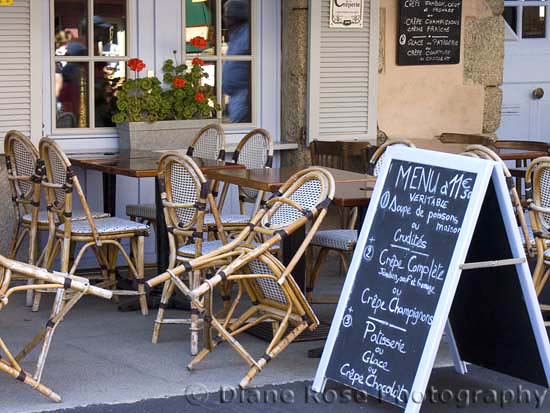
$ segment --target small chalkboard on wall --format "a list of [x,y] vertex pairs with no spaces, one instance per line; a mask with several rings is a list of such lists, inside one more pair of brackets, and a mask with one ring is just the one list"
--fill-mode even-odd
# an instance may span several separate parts
[[460,58],[462,0],[440,0],[436,1],[428,0],[400,0],[397,54],[397,65],[430,65],[459,64]]

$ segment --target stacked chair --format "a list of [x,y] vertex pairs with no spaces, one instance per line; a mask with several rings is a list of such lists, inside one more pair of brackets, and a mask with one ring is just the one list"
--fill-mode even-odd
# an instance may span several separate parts
[[[210,186],[210,182],[206,179],[200,169],[190,157],[177,152],[168,152],[161,157],[158,168],[158,178],[162,191],[161,195],[169,237],[170,255],[169,268],[174,268],[177,262],[188,262],[195,258],[219,248],[227,243],[226,236]],[[166,280],[164,286],[153,332],[153,344],[158,342],[162,324],[191,324],[191,353],[196,354],[198,350],[198,327],[199,321],[196,309],[192,308],[191,319],[165,319],[165,311],[174,292],[175,284],[170,280]],[[191,288],[198,286],[203,277],[201,271],[189,273],[188,281]],[[229,295],[223,295],[224,301],[228,303]]]
[[[195,308],[202,314],[204,339],[203,348],[187,367],[192,369],[221,343],[227,342],[243,358],[250,368],[240,383],[241,387],[246,387],[254,376],[306,329],[315,329],[318,325],[318,320],[290,273],[302,256],[326,214],[326,210],[334,195],[334,181],[331,175],[322,168],[312,167],[295,174],[263,205],[247,226],[232,241],[218,249],[186,262],[148,281],[147,286],[152,287],[170,281],[177,288],[190,298]],[[260,359],[256,360],[237,339],[237,335],[262,322],[271,322],[273,326],[273,338]],[[311,223],[310,229],[291,261],[285,267],[269,250],[307,223]],[[216,313],[213,301],[213,290],[228,282],[237,283],[238,291],[229,308],[220,319]],[[193,289],[185,284],[183,276],[194,272],[214,270],[214,275],[204,281]],[[260,234],[264,242],[258,246],[252,243]],[[241,305],[248,307],[234,319]],[[247,296],[248,300],[243,300],[243,296]]]
[[[339,256],[346,272],[348,265],[348,257],[353,251],[357,242],[358,236],[358,232],[355,228],[357,211],[356,210],[353,218],[349,220],[347,229],[335,229],[318,231],[312,239],[311,246],[318,247],[319,251],[312,270],[308,275],[306,289],[306,297],[310,303],[321,304],[333,304],[338,302],[338,297],[316,297],[313,295],[316,283],[329,252],[336,252]],[[386,149],[393,145],[402,145],[411,147],[415,147],[410,141],[403,140],[388,140],[376,150],[369,161],[368,170],[368,175],[378,176],[380,172],[385,154]],[[336,153],[334,162],[338,162]]]
[[[44,187],[48,208],[49,236],[46,252],[45,266],[50,269],[58,252],[61,256],[61,271],[74,274],[85,252],[90,249],[95,253],[102,270],[102,277],[99,286],[114,290],[115,295],[134,295],[139,297],[141,311],[145,316],[148,312],[147,303],[144,288],[144,237],[148,235],[148,227],[144,224],[115,217],[94,218],[89,208],[78,178],[75,174],[68,159],[56,142],[48,138],[43,138],[39,145],[40,158],[43,162],[43,177],[41,185]],[[137,282],[137,291],[116,290],[116,275],[117,259],[119,252],[128,264],[129,275]],[[73,220],[73,197],[75,192],[82,206],[84,219]],[[131,248],[131,259],[121,244],[122,239],[129,239]],[[33,309],[38,309],[41,297],[41,290],[36,290]],[[71,256],[77,242],[84,244],[78,251],[73,261]]]
[[[4,341],[0,337],[0,371],[29,386],[55,402],[61,402],[61,397],[51,389],[41,383],[41,378],[53,335],[60,322],[65,318],[72,307],[86,294],[94,295],[107,299],[112,298],[112,292],[90,285],[88,280],[79,277],[69,276],[65,273],[52,273],[42,268],[9,259],[0,255],[0,311],[8,305],[10,296],[15,293],[29,291],[39,288],[57,292],[55,301],[51,316],[42,330],[17,354],[12,353]],[[42,346],[34,374],[26,371],[21,366],[21,362],[33,349],[37,347],[41,342]],[[12,285],[12,279],[16,277],[39,282],[42,284],[30,283],[23,285]],[[62,306],[62,302],[65,292],[71,292],[71,299]]]

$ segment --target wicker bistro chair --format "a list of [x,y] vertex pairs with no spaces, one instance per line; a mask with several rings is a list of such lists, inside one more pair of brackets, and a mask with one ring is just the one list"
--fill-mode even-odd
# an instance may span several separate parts
[[[187,149],[187,155],[204,159],[221,160],[225,160],[225,133],[220,125],[215,123],[204,126],[195,136],[191,144]],[[156,209],[155,204],[149,203],[144,204],[128,204],[126,207],[126,214],[132,220],[139,222],[151,224],[156,229]]]
[[502,168],[505,176],[510,193],[512,203],[522,238],[523,244],[526,254],[531,257],[535,257],[536,251],[532,230],[527,222],[519,193],[515,184],[514,179],[507,166],[497,153],[485,146],[481,145],[471,145],[466,148],[466,152],[462,155],[475,154],[480,158],[498,162]]
[[[225,341],[234,348],[251,368],[239,384],[245,388],[254,376],[306,329],[315,329],[318,325],[318,319],[293,279],[291,273],[326,215],[326,210],[334,195],[334,181],[331,175],[321,168],[312,167],[295,174],[263,205],[247,227],[233,240],[223,247],[178,266],[148,281],[149,288],[171,279],[175,286],[190,298],[198,310],[204,314],[204,347],[188,366],[191,370],[218,345]],[[263,321],[272,321],[274,328],[273,338],[267,347],[265,353],[259,360],[255,360],[236,338],[238,334]],[[270,251],[274,246],[310,221],[311,227],[304,240],[287,266],[283,265]],[[223,320],[216,316],[213,306],[213,289],[227,281],[237,282],[238,292]],[[180,280],[183,274],[217,267],[216,273],[196,288],[190,289]],[[233,318],[240,304],[244,294],[250,298],[251,305],[237,319]],[[265,241],[260,245],[254,246],[252,242],[259,234],[265,236]],[[219,264],[225,261],[231,262],[218,268]],[[212,332],[217,331],[217,336],[213,338]]]
[[[244,136],[239,143],[233,153],[232,159],[235,163],[243,165],[248,169],[272,168],[274,150],[273,139],[271,135],[267,130],[258,128],[251,131]],[[249,216],[251,217],[255,215],[259,209],[260,205],[264,200],[265,196],[265,192],[250,188],[239,187],[238,191],[241,215],[247,215],[246,210],[246,203],[254,203],[254,208]],[[219,208],[222,209],[230,185],[226,183],[223,187],[220,198],[219,204]]]
[[[534,283],[537,294],[541,293],[550,275],[550,249],[548,243],[550,239],[550,157],[541,157],[531,161],[527,169],[525,181],[526,188],[527,204],[535,245],[537,261],[533,276]],[[541,306],[546,311],[550,310],[550,306]]]
[[[71,164],[59,146],[52,139],[44,138],[39,143],[40,156],[44,163],[45,178],[42,183],[45,189],[49,212],[50,242],[48,247],[46,268],[51,268],[54,259],[61,251],[61,271],[74,274],[85,252],[90,248],[94,251],[101,267],[102,278],[98,286],[114,289],[116,285],[116,270],[118,253],[120,252],[128,265],[129,274],[138,282],[137,291],[115,290],[114,295],[138,295],[142,314],[146,315],[148,311],[144,287],[144,237],[148,235],[148,227],[144,224],[115,217],[94,218],[90,212],[78,178],[72,170]],[[73,201],[73,191],[80,198],[86,220],[72,221]],[[85,243],[78,251],[71,266],[70,259],[71,251],[78,242]],[[122,239],[130,239],[131,259],[120,243]],[[35,307],[39,304],[41,296],[38,289],[35,296]],[[62,221],[59,226],[56,222],[56,215]]]
[[[357,242],[358,236],[358,230],[354,228],[356,224],[356,219],[351,219],[346,229],[333,229],[317,231],[311,242],[311,246],[320,248],[312,270],[307,278],[306,293],[306,297],[310,303],[323,304],[333,304],[338,302],[338,297],[314,297],[313,293],[324,262],[330,252],[334,252],[338,254],[345,272],[347,273],[348,267],[348,257],[353,251]],[[380,172],[386,149],[390,146],[395,145],[402,145],[414,147],[412,143],[406,140],[388,140],[376,150],[371,159],[368,166],[369,175],[377,176]],[[358,212],[355,208],[355,216]]]
[[[41,379],[43,370],[53,334],[58,325],[66,316],[68,312],[79,300],[85,294],[95,295],[109,300],[112,296],[112,292],[90,285],[88,280],[82,278],[60,273],[53,273],[41,268],[6,258],[0,255],[0,312],[8,305],[10,296],[17,292],[23,292],[39,288],[58,291],[51,317],[41,331],[15,356],[0,336],[0,371],[28,385],[53,401],[60,402],[62,398],[50,389],[41,383]],[[20,363],[37,345],[42,344],[34,374],[24,371]],[[36,281],[41,281],[41,285],[30,283],[26,285],[10,286],[11,282],[14,276]],[[73,292],[72,297],[62,308],[61,304],[63,292],[68,290]]]
[[[218,248],[227,243],[224,227],[219,215],[215,200],[210,190],[210,183],[204,176],[200,169],[190,157],[177,152],[167,152],[160,159],[158,167],[158,178],[162,192],[161,196],[169,238],[170,256],[169,267],[174,268],[177,262],[186,262]],[[170,280],[165,281],[161,301],[154,326],[152,342],[158,343],[161,326],[165,324],[191,324],[191,353],[196,354],[198,350],[198,341],[199,321],[198,314],[192,309],[191,319],[165,319],[165,310],[174,291],[174,283]],[[189,288],[194,288],[199,285],[203,277],[201,272],[189,273]],[[230,294],[223,294],[224,301],[228,303]],[[215,239],[207,236],[212,233],[216,235]]]

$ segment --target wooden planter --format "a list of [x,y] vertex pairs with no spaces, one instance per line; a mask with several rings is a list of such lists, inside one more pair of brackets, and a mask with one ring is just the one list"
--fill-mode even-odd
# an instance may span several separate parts
[[117,129],[120,137],[119,144],[121,150],[144,150],[167,149],[183,149],[187,148],[198,131],[203,127],[209,124],[219,122],[215,119],[202,119],[198,120],[181,120],[169,121],[147,122],[126,122],[117,124]]

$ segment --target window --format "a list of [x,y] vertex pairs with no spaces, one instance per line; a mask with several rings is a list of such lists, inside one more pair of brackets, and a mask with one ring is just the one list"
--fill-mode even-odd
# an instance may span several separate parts
[[514,1],[505,1],[505,7],[503,15],[506,22],[506,26],[507,31],[515,40],[526,39],[550,39],[550,20],[547,16],[550,9],[550,0],[541,0],[537,1],[531,0],[516,0]]
[[256,0],[184,0],[184,10],[185,22],[183,56],[188,65],[197,56],[205,62],[204,68],[210,76],[204,82],[215,88],[217,101],[222,107],[221,115],[225,123],[243,124],[256,123],[256,111],[253,103],[256,54],[255,39],[254,33],[255,29],[255,14]]
[[57,131],[73,129],[114,127],[111,118],[111,104],[113,88],[126,77],[126,65],[128,45],[127,32],[127,0],[54,0],[51,20],[52,80],[52,125]]

